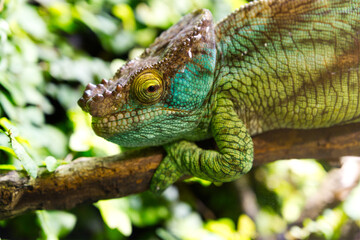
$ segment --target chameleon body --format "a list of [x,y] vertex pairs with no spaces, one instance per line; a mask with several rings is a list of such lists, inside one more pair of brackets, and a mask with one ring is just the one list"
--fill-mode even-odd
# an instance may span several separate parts
[[[285,128],[310,129],[355,122],[360,122],[359,66],[360,0],[264,0],[245,5],[217,24],[213,23],[212,14],[207,10],[198,10],[182,18],[180,22],[161,34],[149,48],[138,58],[128,62],[118,70],[114,77],[97,85],[89,84],[78,104],[93,116],[93,129],[99,135],[120,145],[130,147],[162,145],[168,153],[154,174],[150,188],[155,191],[161,191],[182,176],[188,174],[212,181],[222,182],[234,180],[251,169],[253,157],[253,147],[251,135],[274,129]],[[214,137],[219,151],[201,149],[193,141]]]

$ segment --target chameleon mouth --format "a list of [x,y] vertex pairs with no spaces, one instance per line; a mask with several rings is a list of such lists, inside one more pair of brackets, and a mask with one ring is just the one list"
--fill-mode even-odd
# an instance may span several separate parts
[[162,108],[150,109],[143,109],[124,112],[119,112],[109,116],[103,117],[92,117],[92,125],[95,132],[98,135],[105,138],[110,138],[115,135],[124,133],[128,131],[131,131],[137,128],[143,127],[149,124],[153,120],[157,117],[161,115],[171,115],[175,114],[180,111],[175,110],[171,110],[161,107]]

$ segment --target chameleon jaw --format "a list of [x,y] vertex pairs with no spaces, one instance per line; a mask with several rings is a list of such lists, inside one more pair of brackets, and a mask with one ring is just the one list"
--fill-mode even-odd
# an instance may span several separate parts
[[137,110],[119,112],[109,116],[103,117],[92,117],[92,126],[96,134],[109,140],[112,136],[127,133],[125,132],[131,131],[137,128],[143,127],[150,124],[156,118],[162,115],[167,116],[181,113],[184,111],[179,111],[172,109],[167,109],[162,107],[154,109],[149,109],[145,108]]

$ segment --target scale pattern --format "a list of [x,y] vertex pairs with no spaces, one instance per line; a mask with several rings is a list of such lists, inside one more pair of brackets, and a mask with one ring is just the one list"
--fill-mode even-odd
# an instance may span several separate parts
[[359,73],[359,61],[360,5],[358,1],[348,0],[304,0],[300,1],[261,1],[243,7],[218,24],[216,30],[219,56],[218,57],[216,75],[218,92],[234,100],[237,112],[240,117],[248,126],[252,134],[278,128],[309,128],[324,127],[358,121],[360,116]]

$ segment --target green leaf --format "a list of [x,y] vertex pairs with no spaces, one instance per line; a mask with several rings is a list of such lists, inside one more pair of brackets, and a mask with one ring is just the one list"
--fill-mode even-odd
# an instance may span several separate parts
[[212,220],[208,222],[205,226],[206,229],[216,234],[225,238],[225,239],[229,239],[233,238],[235,231],[235,226],[234,222],[230,219],[226,218],[222,218],[217,220]]
[[130,236],[132,232],[132,227],[131,222],[129,217],[122,208],[124,207],[123,204],[127,205],[128,203],[126,199],[114,199],[110,200],[105,200],[99,201],[96,205],[99,209],[103,219],[109,228],[114,229],[116,229],[124,235],[126,236]]
[[38,39],[43,39],[46,37],[47,33],[47,29],[45,21],[40,17],[35,9],[36,8],[30,7],[29,5],[25,5],[16,10],[16,17],[19,24],[25,31],[34,37]]
[[66,235],[70,232],[71,232],[74,227],[76,222],[76,218],[75,215],[66,212],[60,211],[49,211],[41,210],[36,212],[39,222],[44,234],[45,234],[46,239],[58,239]]
[[49,172],[51,172],[55,171],[57,167],[61,164],[59,160],[58,162],[53,156],[48,156],[47,158],[46,156],[45,163],[46,167]]
[[124,3],[122,3],[115,5],[112,9],[112,13],[117,17],[122,20],[123,29],[132,31],[135,29],[136,25],[134,13],[132,9],[129,5]]
[[256,226],[252,219],[248,216],[244,214],[243,214],[239,216],[238,221],[238,231],[243,238],[246,239],[251,239],[255,238],[256,234]]
[[10,154],[15,157],[16,157],[16,155],[13,149],[9,147],[1,146],[0,145],[0,150],[2,150]]
[[3,117],[4,118],[0,118],[0,126],[4,128],[7,132],[8,132],[10,129],[13,137],[14,137],[18,136],[18,131],[15,127],[7,118]]
[[[0,151],[2,151],[6,152],[14,157],[17,157],[13,149],[11,148],[10,141],[8,134],[0,128]],[[5,118],[1,118],[3,119],[0,119],[0,127],[6,128],[2,126],[1,121],[4,121]],[[1,166],[0,168],[1,170]]]
[[10,164],[0,164],[0,170],[16,170],[16,167]]
[[31,177],[36,178],[37,176],[38,167],[36,163],[34,161],[28,154],[24,148],[10,133],[9,136],[10,136],[11,144],[12,147],[17,157],[20,161],[27,172]]
[[359,221],[360,219],[360,210],[359,206],[360,200],[360,181],[359,184],[356,188],[355,187],[352,191],[349,196],[345,201],[343,207],[345,212],[351,219]]

